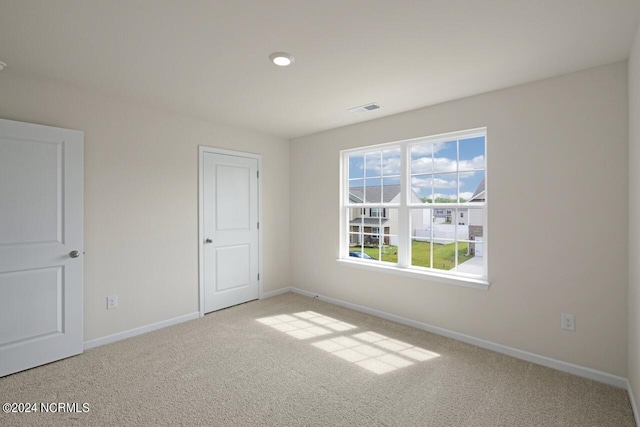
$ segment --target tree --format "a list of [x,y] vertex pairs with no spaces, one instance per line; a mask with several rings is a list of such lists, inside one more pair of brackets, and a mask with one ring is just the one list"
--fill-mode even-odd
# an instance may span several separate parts
[[[460,202],[462,203],[467,201],[465,199],[461,197],[457,200],[454,198],[442,197],[438,197],[435,199],[435,203],[452,203]],[[422,196],[420,200],[424,203],[433,203],[433,199],[430,198],[426,196]]]

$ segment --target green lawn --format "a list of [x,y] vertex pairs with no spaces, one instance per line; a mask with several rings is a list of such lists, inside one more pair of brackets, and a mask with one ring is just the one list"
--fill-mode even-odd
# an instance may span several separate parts
[[[433,268],[438,269],[449,270],[455,267],[455,243],[442,245],[440,244],[434,244]],[[412,265],[426,267],[430,267],[430,242],[425,242],[413,241],[412,246]],[[382,254],[381,260],[386,262],[397,263],[397,247],[393,246],[385,246],[385,253]],[[473,257],[466,255],[468,243],[458,243],[458,260],[459,264],[468,260]],[[378,248],[364,248],[364,252],[378,260],[379,253]]]

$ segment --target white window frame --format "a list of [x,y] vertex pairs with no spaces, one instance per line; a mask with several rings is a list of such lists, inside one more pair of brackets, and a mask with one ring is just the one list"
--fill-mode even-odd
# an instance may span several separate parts
[[[417,144],[432,143],[483,136],[485,144],[484,150],[485,160],[485,195],[488,190],[487,145],[487,128],[478,128],[468,130],[368,146],[340,151],[340,244],[338,261],[341,265],[417,278],[478,289],[487,290],[489,286],[488,263],[489,232],[487,219],[489,207],[488,198],[483,202],[483,249],[484,275],[480,276],[459,272],[412,266],[410,256],[411,237],[410,210],[419,206],[409,200],[411,187],[410,166],[411,152],[410,147]],[[399,147],[401,151],[401,200],[399,205],[390,206],[398,209],[398,264],[349,257],[349,248],[350,228],[348,210],[352,208],[385,207],[378,203],[372,206],[350,203],[348,199],[349,195],[349,180],[348,159],[350,155]],[[458,203],[454,204],[435,204],[433,208],[452,208],[455,217],[456,208],[478,208],[478,203]]]

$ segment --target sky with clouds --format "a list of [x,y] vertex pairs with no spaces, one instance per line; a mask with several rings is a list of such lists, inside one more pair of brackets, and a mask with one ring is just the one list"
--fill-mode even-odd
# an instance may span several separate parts
[[[485,173],[485,148],[484,137],[472,138],[433,143],[423,143],[410,146],[411,154],[411,184],[413,189],[418,196],[431,198],[444,197],[455,199],[460,197],[466,200],[470,198],[484,177]],[[400,147],[386,150],[371,151],[364,154],[354,154],[349,156],[349,187],[355,187],[400,184]]]

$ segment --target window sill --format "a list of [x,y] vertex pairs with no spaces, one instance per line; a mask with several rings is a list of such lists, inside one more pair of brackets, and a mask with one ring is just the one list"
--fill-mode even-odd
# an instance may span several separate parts
[[399,267],[394,265],[374,264],[370,262],[347,259],[337,259],[338,264],[344,266],[357,268],[372,271],[379,272],[426,280],[453,285],[482,290],[488,290],[490,284],[487,280],[461,276],[454,276],[412,269]]

